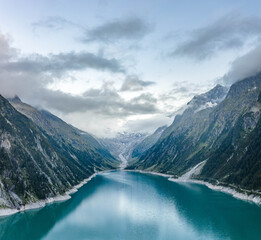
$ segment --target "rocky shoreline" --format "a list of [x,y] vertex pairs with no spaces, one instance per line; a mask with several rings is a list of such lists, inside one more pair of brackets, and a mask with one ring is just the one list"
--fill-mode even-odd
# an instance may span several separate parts
[[166,177],[168,177],[168,180],[171,181],[179,183],[179,182],[188,183],[194,183],[204,185],[213,190],[222,192],[228,194],[232,195],[233,197],[238,199],[252,202],[256,204],[261,205],[261,197],[257,195],[253,194],[250,194],[242,193],[231,188],[218,185],[214,185],[210,183],[199,180],[189,179],[185,179],[173,178],[173,176],[172,175],[155,172],[151,171],[135,170],[125,170],[128,171],[138,172],[142,173],[156,175]]
[[194,183],[204,185],[213,190],[218,191],[232,195],[235,198],[242,200],[253,202],[256,204],[261,205],[261,197],[257,195],[253,194],[248,194],[240,192],[232,188],[219,185],[215,185],[204,181],[191,179],[187,180],[182,180],[171,178],[167,179],[174,182],[183,182]]
[[[213,190],[218,191],[229,194],[238,199],[252,202],[256,204],[261,205],[261,197],[254,194],[250,194],[242,193],[231,188],[218,185],[214,185],[210,183],[204,181],[192,179],[185,179],[173,178],[173,176],[169,174],[165,174],[151,171],[135,170],[122,170],[124,171],[133,172],[137,172],[145,174],[149,174],[156,175],[164,177],[167,177],[169,181],[172,181],[178,183],[192,183],[204,185]],[[28,210],[42,208],[49,204],[57,202],[65,201],[71,198],[71,195],[77,192],[79,188],[80,188],[87,183],[98,174],[112,171],[114,170],[106,170],[108,171],[103,171],[92,174],[89,178],[84,179],[82,182],[75,186],[64,194],[65,195],[61,195],[51,198],[46,198],[48,199],[38,201],[33,203],[27,204],[19,209],[14,209],[6,208],[0,209],[0,216],[6,216],[21,212]]]
[[81,182],[68,191],[63,195],[59,195],[55,197],[44,199],[46,200],[40,200],[36,202],[27,204],[23,206],[19,209],[15,209],[7,208],[0,209],[0,217],[2,216],[6,216],[11,215],[16,213],[21,212],[28,210],[42,208],[46,206],[48,204],[65,201],[71,198],[71,195],[77,192],[79,188],[80,188],[87,183],[98,174],[111,171],[112,170],[107,170],[109,171],[105,171],[97,172],[93,174],[89,177],[85,179]]
[[137,172],[146,174],[159,175],[157,176],[170,177],[168,178],[172,177],[172,175],[160,173],[151,171],[137,170],[125,170],[123,171],[133,172]]

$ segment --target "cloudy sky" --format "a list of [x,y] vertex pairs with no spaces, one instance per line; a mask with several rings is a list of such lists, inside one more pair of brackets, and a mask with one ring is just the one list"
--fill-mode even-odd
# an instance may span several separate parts
[[141,131],[150,132],[163,125],[173,122],[173,114],[195,95],[208,90],[218,83],[229,85],[236,81],[253,74],[261,70],[261,1],[225,0],[212,1],[206,0],[131,0],[45,0],[41,1],[29,0],[18,1],[14,0],[0,0],[0,93],[9,98],[16,94],[24,101],[34,106],[44,108],[56,114],[69,123],[100,137],[111,136],[119,131]]

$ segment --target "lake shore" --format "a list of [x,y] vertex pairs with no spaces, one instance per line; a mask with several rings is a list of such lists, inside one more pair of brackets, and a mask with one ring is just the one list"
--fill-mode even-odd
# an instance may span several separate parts
[[192,179],[179,180],[178,178],[173,178],[173,176],[172,175],[155,172],[151,171],[135,170],[124,170],[127,171],[138,172],[148,174],[156,175],[164,177],[167,177],[169,181],[171,181],[179,183],[192,183],[204,185],[213,190],[218,191],[231,195],[235,198],[246,201],[252,202],[256,204],[261,205],[261,197],[257,195],[253,194],[249,194],[242,193],[236,190],[231,188],[218,185],[214,185],[210,183],[204,181]]
[[204,185],[213,190],[218,191],[231,195],[235,198],[242,200],[249,201],[259,205],[261,205],[261,197],[255,194],[248,194],[240,192],[235,189],[232,188],[219,185],[215,185],[208,182],[203,181],[199,180],[192,179],[186,180],[181,180],[173,178],[169,178],[168,180],[170,181],[177,182],[190,183],[194,183]]
[[137,170],[125,170],[125,169],[122,171],[133,172],[137,172],[145,174],[149,174],[161,176],[171,178],[172,176],[172,175],[160,173],[151,171]]
[[[192,179],[186,179],[186,180],[175,178],[171,175],[152,171],[136,170],[131,170],[119,169],[120,171],[133,172],[139,172],[139,173],[155,175],[165,177],[170,181],[178,183],[192,183],[204,185],[213,190],[222,192],[228,194],[232,195],[233,197],[238,199],[252,202],[256,204],[261,205],[261,197],[254,194],[249,194],[242,193],[231,188],[218,185],[214,185],[210,183],[204,181]],[[49,198],[25,205],[25,206],[20,208],[19,210],[17,209],[6,208],[0,209],[0,217],[11,215],[28,210],[36,209],[45,207],[48,204],[52,204],[52,203],[65,201],[70,199],[72,194],[76,193],[78,190],[80,188],[90,181],[93,178],[97,175],[100,174],[117,170],[116,168],[111,170],[101,171],[93,174],[69,190],[63,195],[59,195],[55,197]]]
[[28,210],[36,209],[45,207],[48,204],[52,204],[52,203],[65,201],[70,199],[72,194],[76,193],[78,190],[80,188],[87,183],[93,178],[97,175],[103,173],[112,171],[114,170],[105,170],[107,171],[102,171],[94,173],[89,177],[85,179],[78,184],[73,187],[69,190],[63,195],[59,195],[51,198],[48,198],[44,200],[40,200],[36,202],[30,203],[23,206],[19,209],[15,209],[7,208],[0,209],[0,217],[11,215],[16,214],[14,213],[22,212]]

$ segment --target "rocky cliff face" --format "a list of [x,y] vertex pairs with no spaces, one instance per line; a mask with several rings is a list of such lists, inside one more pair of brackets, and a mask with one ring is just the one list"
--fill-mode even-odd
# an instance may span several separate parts
[[[260,108],[261,74],[245,79],[232,85],[227,95],[223,101],[218,102],[213,106],[202,109],[198,106],[202,104],[204,97],[194,97],[188,105],[192,104],[197,107],[188,108],[181,116],[177,116],[172,124],[163,134],[160,140],[131,167],[135,169],[141,169],[157,171],[164,173],[169,173],[178,176],[182,175],[200,162],[207,160],[201,172],[197,177],[198,178],[214,182],[218,181],[223,183],[255,190],[261,189],[260,173],[261,169],[260,160],[260,154],[261,150],[260,146]],[[223,99],[211,94],[203,94],[206,96],[215,96],[214,99]],[[211,101],[211,97],[206,101],[215,102],[215,100]],[[221,89],[221,85],[216,87]],[[223,95],[222,91],[219,92]]]
[[70,125],[51,113],[45,110],[39,110],[27,104],[23,103],[18,97],[9,100],[13,107],[20,112],[29,118],[42,130],[47,134],[53,138],[60,147],[67,149],[71,154],[80,159],[88,161],[90,155],[92,162],[92,164],[96,164],[96,167],[99,168],[100,163],[117,166],[117,162],[115,158],[110,154],[108,150],[97,141],[93,136]]
[[260,99],[261,93],[261,75],[259,75],[249,78],[232,85],[226,99],[213,113],[213,121],[217,124],[223,120],[222,134],[220,134],[220,138],[213,144],[213,149],[200,175],[199,178],[212,182],[217,183],[217,181],[234,186],[238,186],[252,190],[261,190],[261,137],[261,121],[260,117],[261,107]]
[[14,99],[14,104],[22,106],[26,108],[27,114],[30,118],[19,112],[4,98],[0,96],[0,207],[19,208],[21,205],[61,194],[92,174],[96,170],[100,170],[113,168],[113,165],[90,147],[84,151],[85,146],[81,146],[74,135],[71,139],[69,134],[60,136],[57,128],[40,112],[28,105],[24,105],[18,98]]

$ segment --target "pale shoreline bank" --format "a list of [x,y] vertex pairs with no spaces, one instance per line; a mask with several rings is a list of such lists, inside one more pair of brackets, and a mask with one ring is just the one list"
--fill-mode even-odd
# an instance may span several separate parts
[[167,177],[171,178],[172,176],[172,175],[160,173],[151,171],[137,170],[130,170],[126,169],[125,171],[125,169],[122,171],[133,172],[137,172],[147,174],[157,175],[165,177]]
[[172,176],[174,175],[165,174],[151,171],[135,170],[124,170],[127,171],[138,172],[148,174],[157,175],[165,177],[167,177],[169,181],[171,181],[179,183],[194,183],[204,185],[213,190],[218,191],[231,195],[235,198],[246,201],[252,202],[258,205],[261,205],[261,197],[254,194],[250,194],[250,195],[239,192],[234,189],[227,187],[216,185],[214,185],[210,183],[204,181],[191,179],[184,180],[180,180],[177,178],[173,178]]
[[6,208],[0,209],[0,217],[2,217],[12,215],[16,213],[21,212],[28,210],[36,209],[45,207],[48,204],[65,201],[70,199],[72,194],[76,193],[78,190],[80,188],[87,183],[93,178],[97,175],[103,173],[112,171],[114,170],[106,170],[104,171],[96,172],[89,177],[85,179],[71,189],[66,192],[65,193],[64,195],[60,195],[50,198],[48,198],[44,200],[40,200],[36,202],[28,204],[27,204],[19,209],[20,210],[16,209]]
[[[133,172],[137,172],[145,174],[158,175],[158,176],[167,177],[169,181],[172,181],[178,183],[192,183],[204,185],[213,190],[222,192],[231,195],[235,198],[246,201],[252,202],[258,205],[261,205],[261,197],[253,194],[248,195],[248,194],[241,193],[231,188],[222,186],[214,185],[210,183],[204,181],[191,179],[183,180],[176,179],[172,177],[174,175],[160,173],[151,171],[136,170],[132,170],[118,169],[120,171]],[[68,191],[63,195],[61,195],[36,202],[35,203],[27,204],[22,208],[20,210],[7,208],[0,209],[0,217],[12,215],[16,213],[21,212],[28,210],[36,209],[45,207],[48,204],[65,201],[71,198],[71,195],[77,192],[79,188],[80,188],[87,183],[93,178],[97,175],[100,174],[113,171],[117,171],[117,169],[113,169],[111,170],[101,171],[93,174],[88,178],[85,179],[77,185]]]

